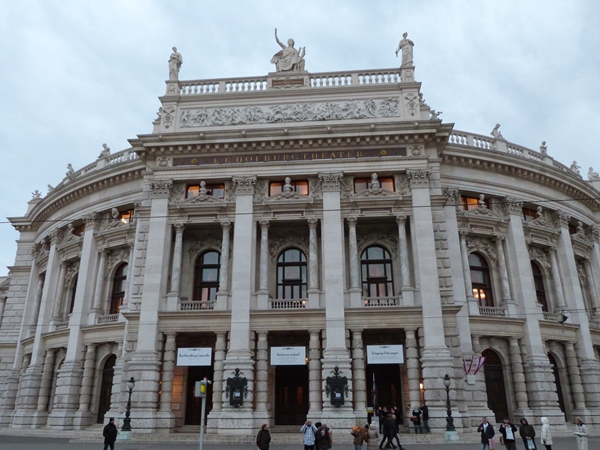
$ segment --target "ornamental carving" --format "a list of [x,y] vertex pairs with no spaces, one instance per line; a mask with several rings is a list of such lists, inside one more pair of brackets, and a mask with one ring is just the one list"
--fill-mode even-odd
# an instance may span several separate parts
[[171,189],[169,197],[169,203],[171,204],[178,205],[186,200],[186,183],[174,183]]
[[501,203],[501,206],[506,214],[511,215],[509,214],[514,214],[522,216],[523,212],[523,201],[517,199],[516,197],[506,196]]
[[306,257],[309,253],[309,240],[308,233],[302,233],[293,231],[284,235],[272,234],[269,238],[269,252],[272,260],[275,260],[284,249],[295,247],[304,252]]
[[320,179],[316,178],[309,178],[309,192],[313,199],[321,199],[322,197],[322,192],[321,183]]
[[201,181],[199,190],[198,195],[188,198],[183,199],[183,200],[178,202],[177,205],[178,207],[185,206],[192,204],[207,204],[220,206],[221,205],[225,206],[225,202],[221,199],[217,198],[210,194],[208,192],[205,181]]
[[529,226],[536,226],[549,229],[553,229],[551,223],[546,214],[541,206],[538,206],[536,212],[536,218],[526,223]]
[[570,219],[570,215],[565,212],[561,210],[557,210],[554,215],[554,219],[556,227],[561,228],[568,228],[569,223]]
[[111,276],[113,269],[118,265],[124,262],[127,263],[129,262],[130,252],[130,248],[126,247],[123,247],[118,249],[107,252],[106,264],[105,277]]
[[443,187],[442,189],[442,193],[448,198],[448,202],[453,205],[455,206],[457,212],[461,212],[462,208],[460,200],[460,194],[459,190],[455,188]]
[[236,195],[254,195],[254,187],[257,182],[257,176],[249,176],[247,177],[232,177],[233,186]]
[[[364,119],[399,116],[399,100],[392,98],[376,99],[310,103],[294,103],[273,105],[238,107],[220,107],[187,109],[182,111],[180,118],[180,127],[185,128],[250,124],[260,124],[290,122],[303,122],[354,119]],[[163,123],[167,129],[165,122],[165,109],[163,109]]]
[[150,183],[152,194],[151,194],[153,198],[169,198],[173,184],[172,180],[155,180]]
[[419,156],[424,155],[425,149],[424,150],[424,145],[416,145],[412,146],[408,146],[407,150],[409,155],[415,156]]
[[351,198],[354,194],[354,179],[350,177],[344,177],[340,182],[341,197],[344,198]]
[[593,242],[588,235],[588,233],[584,230],[582,222],[578,220],[576,227],[576,233],[571,235],[571,239],[572,243],[578,242],[586,246],[591,246]]
[[587,277],[585,269],[584,264],[582,261],[578,261],[576,264],[577,271],[579,280],[581,285],[584,289],[584,291],[587,287]]
[[262,202],[268,198],[269,184],[268,180],[258,180],[254,189],[254,202],[262,203]]
[[395,259],[397,256],[398,244],[397,239],[384,230],[372,229],[366,234],[359,234],[357,237],[357,242],[358,256],[360,257],[365,248],[371,245],[380,245],[390,252]]
[[49,250],[49,246],[47,242],[43,241],[38,243],[34,243],[32,247],[31,252],[35,260],[38,261],[48,256]]
[[548,256],[546,252],[542,249],[538,247],[532,246],[528,246],[529,257],[530,259],[539,263],[543,266],[542,267],[548,270],[551,268],[550,262],[548,260]]
[[410,195],[410,190],[409,181],[407,175],[395,175],[394,180],[395,178],[395,192],[396,192],[401,195],[404,196]]
[[406,109],[409,115],[414,117],[419,111],[419,101],[417,92],[407,92],[404,97]]
[[63,233],[62,240],[60,244],[61,248],[71,243],[76,242],[81,242],[83,238],[74,234],[74,227],[72,223],[67,224],[66,230]]
[[343,173],[319,173],[318,175],[321,185],[323,191],[336,191],[340,189],[340,184],[343,177]]
[[425,169],[408,169],[406,172],[411,188],[422,187],[429,187],[429,179],[431,175],[431,170]]
[[495,245],[489,239],[477,237],[467,237],[466,241],[467,249],[469,254],[476,252],[481,253],[485,255],[497,265],[498,262],[497,257]]
[[222,238],[218,237],[211,233],[212,234],[203,234],[196,238],[196,243],[188,250],[190,257],[190,262],[193,263],[200,253],[209,250],[214,250],[220,253],[221,252]]
[[167,129],[169,128],[173,125],[175,114],[176,109],[174,105],[170,105],[162,107],[162,112],[161,116],[163,127]]
[[[465,217],[472,216],[477,216],[481,217],[482,216],[502,218],[501,214],[488,207],[486,203],[484,194],[480,194],[479,197],[478,204],[477,208],[462,212]],[[458,206],[456,210],[459,210]],[[462,210],[462,207],[459,208]]]
[[101,220],[101,219],[98,213],[94,212],[92,213],[87,215],[82,218],[84,222],[86,230],[95,228],[100,224]]
[[71,287],[73,282],[73,278],[78,274],[80,261],[75,261],[73,262],[67,263],[65,267],[64,284],[67,287]]

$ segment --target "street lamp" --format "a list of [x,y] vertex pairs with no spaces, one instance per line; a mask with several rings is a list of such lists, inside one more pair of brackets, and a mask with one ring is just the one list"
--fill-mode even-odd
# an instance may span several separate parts
[[125,417],[123,421],[122,431],[127,432],[131,431],[130,421],[131,422],[130,416],[131,404],[131,396],[135,383],[133,375],[127,382],[128,392],[128,400],[126,408],[126,413]]
[[446,389],[447,399],[447,413],[446,422],[447,420],[446,430],[447,432],[452,431],[452,432],[456,431],[454,425],[453,420],[449,395],[449,389],[451,384],[451,380],[448,374],[446,374],[443,381]]

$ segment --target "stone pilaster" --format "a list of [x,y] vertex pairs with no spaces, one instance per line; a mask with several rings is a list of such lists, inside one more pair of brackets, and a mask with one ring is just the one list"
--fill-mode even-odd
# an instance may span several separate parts
[[319,273],[319,263],[318,240],[317,235],[318,219],[312,218],[307,220],[309,228],[309,273],[308,308],[319,308],[320,304]]
[[53,315],[52,320],[56,322],[58,321],[62,321],[64,316],[62,311],[65,294],[65,272],[66,264],[63,262],[61,262],[59,267],[58,284],[55,298],[54,303]]
[[176,332],[166,332],[163,354],[162,375],[162,379],[160,399],[160,405],[158,415],[158,427],[162,429],[169,430],[175,426],[175,416],[172,411],[173,386],[176,352]]
[[352,357],[353,379],[353,385],[354,391],[353,395],[354,401],[354,410],[357,417],[363,417],[366,413],[367,402],[366,393],[366,379],[363,344],[362,334],[362,330],[358,329],[352,331]]
[[215,309],[220,310],[226,310],[228,301],[229,289],[229,285],[228,281],[229,277],[229,264],[230,242],[231,223],[226,220],[221,222],[222,231],[221,254],[221,264],[219,276],[219,289],[217,293],[217,303]]
[[262,331],[257,333],[256,360],[256,372],[255,376],[256,380],[255,387],[256,391],[255,400],[255,418],[257,423],[268,423],[269,413],[267,409],[268,391],[268,345],[267,338],[268,332]]
[[39,425],[44,425],[47,419],[48,411],[50,390],[53,373],[56,351],[56,349],[49,349],[46,353],[43,366],[38,400],[37,405],[37,410],[34,414],[36,419],[35,422]]
[[261,234],[260,243],[259,283],[259,289],[257,293],[257,301],[258,309],[264,310],[268,309],[269,296],[268,285],[269,261],[269,239],[268,230],[271,223],[267,220],[261,220],[259,222]]
[[511,361],[511,365],[516,402],[516,408],[515,415],[522,417],[530,417],[532,413],[528,406],[527,386],[524,373],[522,359],[521,351],[518,338],[512,336],[509,340],[509,348]]
[[213,408],[208,417],[208,428],[217,428],[218,416],[222,409],[222,405],[225,400],[223,379],[224,371],[223,372],[226,347],[226,332],[217,332],[216,335],[215,351],[213,377],[213,383],[212,396]]
[[515,304],[511,296],[508,273],[505,258],[504,248],[503,245],[504,237],[498,235],[494,240],[496,247],[496,251],[498,258],[498,266],[501,279],[501,286],[502,298],[501,305]]
[[592,310],[591,313],[591,318],[594,322],[598,323],[600,319],[600,301],[598,295],[596,284],[595,282],[590,259],[585,259],[583,262],[584,269],[587,281],[587,291],[590,301]]
[[182,259],[183,237],[184,230],[185,226],[181,223],[177,223],[173,225],[175,229],[175,243],[173,251],[173,260],[171,276],[171,293],[178,295],[180,291],[181,286],[181,271]]
[[567,308],[566,303],[564,297],[562,284],[558,268],[557,257],[556,258],[557,250],[556,246],[549,249],[550,266],[554,291],[556,302],[553,309],[555,311],[565,311]]
[[406,361],[408,384],[409,396],[408,409],[405,413],[407,418],[411,416],[411,412],[415,405],[420,405],[421,401],[420,385],[421,377],[419,366],[417,340],[415,335],[416,329],[412,328],[405,328],[406,338],[405,342],[406,348]]
[[463,271],[463,276],[466,294],[467,302],[469,307],[469,311],[470,315],[480,315],[479,310],[479,306],[477,300],[474,298],[470,272],[470,266],[468,256],[468,251],[467,247],[466,240],[468,233],[464,231],[460,231],[460,239],[461,259]]
[[75,414],[73,426],[77,429],[81,429],[91,425],[93,422],[93,417],[90,409],[90,405],[96,362],[96,344],[88,344],[85,356],[83,374],[81,381],[81,388],[79,396],[79,408]]
[[402,302],[404,306],[414,306],[414,289],[411,283],[411,273],[408,242],[407,239],[406,227],[407,215],[399,215],[395,217],[398,227],[398,241],[399,261],[401,277],[401,282]]
[[586,407],[586,401],[580,373],[576,350],[573,342],[568,341],[564,343],[567,367],[569,378],[571,391],[574,403],[574,407],[573,416],[579,416],[585,419],[591,414]]
[[321,380],[321,350],[320,331],[316,330],[310,330],[309,355],[308,353],[309,361],[309,416],[314,417],[318,417],[323,407]]
[[361,296],[362,292],[360,285],[359,264],[359,260],[356,229],[357,219],[356,217],[348,217],[346,220],[348,224],[348,242],[349,254],[348,256],[350,268],[350,302],[352,307],[360,307],[362,302]]

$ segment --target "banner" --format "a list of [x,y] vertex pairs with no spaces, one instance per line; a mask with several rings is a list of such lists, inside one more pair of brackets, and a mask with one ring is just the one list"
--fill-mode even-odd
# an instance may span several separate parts
[[306,365],[306,351],[305,347],[271,347],[271,365],[277,366],[278,365]]
[[400,364],[404,363],[403,349],[403,345],[367,345],[367,364]]
[[177,351],[177,366],[211,366],[212,358],[212,348],[179,348]]

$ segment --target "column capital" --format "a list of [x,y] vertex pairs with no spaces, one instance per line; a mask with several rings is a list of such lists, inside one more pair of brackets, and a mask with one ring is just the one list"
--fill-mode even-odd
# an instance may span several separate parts
[[174,224],[173,225],[173,226],[178,234],[183,233],[185,226],[183,223],[179,222]]
[[235,195],[254,195],[254,188],[257,182],[257,176],[246,176],[244,177],[233,177],[232,179]]
[[410,183],[411,188],[418,188],[429,187],[429,181],[431,174],[431,170],[427,169],[407,169],[406,173]]
[[498,243],[502,243],[506,238],[506,237],[501,235],[497,235],[493,237],[494,242]]
[[442,192],[448,199],[453,205],[459,207],[460,205],[460,192],[458,188],[442,187]]
[[400,214],[395,216],[395,218],[398,225],[403,225],[405,224],[408,217],[409,216],[402,214]]
[[319,220],[315,218],[311,218],[307,220],[307,224],[308,223],[310,229],[316,229],[319,222]]
[[555,222],[556,220],[556,225],[561,228],[568,228],[569,223],[571,216],[565,212],[561,210],[557,210],[554,214]]
[[349,226],[354,227],[356,226],[358,219],[358,218],[354,216],[349,216],[351,217],[347,217],[346,220],[347,221]]
[[336,173],[319,173],[318,175],[323,191],[340,191],[341,181],[343,177],[343,172],[338,172]]
[[97,212],[93,212],[83,217],[82,218],[82,219],[85,225],[85,229],[86,231],[90,229],[96,229],[99,225],[101,221],[101,219],[98,213]]
[[220,224],[223,230],[230,229],[231,227],[231,222],[228,220],[224,220],[220,222]]
[[504,210],[506,214],[513,215],[517,215],[521,216],[523,214],[522,210],[523,206],[523,201],[511,196],[505,196],[501,203]]
[[151,194],[151,198],[155,199],[162,198],[168,198],[170,194],[173,184],[172,180],[155,180],[150,182]]
[[270,225],[270,221],[265,219],[261,220],[259,222],[261,229],[268,229]]

